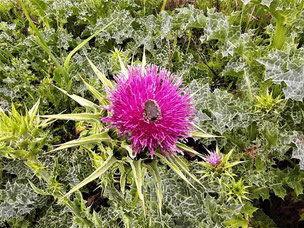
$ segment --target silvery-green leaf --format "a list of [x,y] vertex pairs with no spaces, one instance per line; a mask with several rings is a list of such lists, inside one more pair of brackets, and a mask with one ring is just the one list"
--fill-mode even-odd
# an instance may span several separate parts
[[286,83],[287,87],[283,89],[286,99],[290,98],[298,101],[302,101],[304,96],[304,48],[299,48],[301,49],[286,51],[281,51],[277,50],[273,53],[269,54],[265,57],[257,60],[257,61],[265,66],[266,70],[265,76],[265,80],[272,79],[274,83],[279,84],[282,82]]
[[272,0],[262,0],[261,3],[262,5],[266,5],[264,6],[270,7],[270,4],[274,1]]
[[252,0],[240,0],[242,1],[244,5],[246,5]]
[[304,170],[304,136],[299,134],[295,132],[294,133],[295,136],[293,141],[296,146],[297,147],[293,149],[292,158],[295,158],[300,160],[300,163],[299,163],[301,170]]

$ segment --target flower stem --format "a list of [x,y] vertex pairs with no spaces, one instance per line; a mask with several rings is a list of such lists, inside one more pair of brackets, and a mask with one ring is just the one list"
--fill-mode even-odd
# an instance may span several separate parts
[[242,26],[243,17],[245,6],[245,4],[243,4],[242,7],[242,11],[239,25],[240,25],[241,28]]
[[167,2],[167,0],[163,0],[163,2],[160,12],[161,12],[165,9]]
[[281,49],[284,43],[287,31],[287,29],[284,25],[284,18],[280,16],[276,17],[276,28],[274,36],[273,44],[275,48],[280,49]]

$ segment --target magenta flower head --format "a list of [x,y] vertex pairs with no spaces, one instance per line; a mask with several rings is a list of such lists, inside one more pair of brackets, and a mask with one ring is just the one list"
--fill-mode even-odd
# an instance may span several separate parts
[[215,151],[213,152],[209,155],[207,156],[205,160],[207,161],[205,162],[207,162],[213,166],[217,166],[220,162],[221,163],[222,160],[222,156],[220,155]]
[[143,69],[141,65],[132,67],[128,67],[128,76],[121,72],[119,76],[115,78],[117,84],[114,89],[110,92],[109,98],[111,115],[102,119],[105,122],[111,123],[112,126],[116,127],[121,135],[129,135],[132,142],[132,148],[137,154],[147,148],[151,154],[152,159],[157,148],[166,155],[180,151],[175,144],[178,140],[181,140],[190,135],[191,125],[195,112],[191,99],[180,86],[182,81],[181,78],[174,76],[164,69],[161,69],[154,65],[150,65]]

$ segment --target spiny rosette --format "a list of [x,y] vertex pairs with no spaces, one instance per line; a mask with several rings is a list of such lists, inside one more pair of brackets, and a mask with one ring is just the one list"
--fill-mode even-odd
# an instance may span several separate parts
[[150,152],[152,159],[157,148],[166,155],[173,154],[179,151],[175,144],[178,140],[182,140],[189,136],[195,111],[194,106],[189,95],[181,87],[182,79],[173,75],[169,72],[154,65],[148,65],[145,69],[140,65],[136,66],[132,66],[128,68],[128,76],[121,72],[119,76],[115,78],[117,83],[114,89],[110,91],[109,98],[110,106],[109,110],[111,115],[102,119],[103,121],[109,123],[118,130],[121,135],[129,135],[132,142],[132,148],[137,154],[146,149]]

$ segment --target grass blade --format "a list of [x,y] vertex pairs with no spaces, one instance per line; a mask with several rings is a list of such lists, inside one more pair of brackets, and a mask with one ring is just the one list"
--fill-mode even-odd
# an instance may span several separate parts
[[67,76],[67,72],[63,69],[61,65],[58,61],[57,59],[52,53],[48,46],[46,46],[40,41],[42,40],[36,39],[35,38],[35,42],[47,53],[48,53],[48,54],[53,61],[54,61],[55,65],[64,76]]
[[45,40],[41,34],[38,29],[33,22],[29,15],[23,2],[23,0],[20,0],[20,4],[26,17],[29,22],[30,27],[34,30],[39,39],[40,40],[36,40],[37,44],[45,51],[46,51],[54,62],[56,66],[64,76],[65,77],[69,76],[68,75],[67,72],[66,72],[58,61],[57,59],[52,53],[47,44]]
[[105,26],[100,29],[92,35],[82,42],[75,48],[70,52],[65,61],[64,66],[64,67],[67,71],[69,67],[69,63],[72,56],[80,49],[85,45],[93,38],[101,32],[112,24],[117,19],[115,19],[113,20]]
[[30,26],[35,32],[44,46],[47,47],[48,47],[46,42],[42,36],[38,29],[33,22],[30,17],[23,2],[23,0],[20,0],[20,4],[24,13],[26,17],[29,22]]

